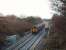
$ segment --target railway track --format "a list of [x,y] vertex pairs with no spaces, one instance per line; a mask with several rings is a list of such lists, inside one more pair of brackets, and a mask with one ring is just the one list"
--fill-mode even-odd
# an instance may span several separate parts
[[30,48],[35,42],[41,35],[41,33],[37,35],[31,40],[26,44],[24,44],[26,45],[21,48],[18,49],[21,50],[29,50]]
[[[44,29],[41,31],[36,35],[30,35],[27,37],[22,39],[13,46],[8,48],[7,50],[31,50],[38,44],[40,40],[44,35]],[[35,46],[35,44],[36,44],[36,45]]]
[[18,46],[20,48],[16,48],[13,50],[30,50],[31,47],[39,37],[43,35],[43,34],[41,33],[45,31],[43,31],[39,32],[36,36],[35,34],[34,37],[26,43],[25,44],[25,45],[20,47]]
[[32,34],[28,34],[30,35],[27,35],[21,38],[17,43],[12,45],[5,49],[6,50],[12,50],[22,43],[28,38],[31,36],[32,36]]
[[48,33],[45,31],[34,43],[29,49],[30,50],[43,50],[44,46],[43,43],[42,39],[43,41],[44,37],[46,37]]
[[18,46],[12,50],[19,50],[20,47],[22,47],[31,40],[34,36],[33,34],[31,37],[30,37]]

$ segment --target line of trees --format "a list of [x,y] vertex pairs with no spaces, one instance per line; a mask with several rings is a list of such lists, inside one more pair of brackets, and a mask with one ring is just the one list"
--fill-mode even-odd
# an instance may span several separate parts
[[1,15],[0,18],[0,41],[3,41],[4,40],[6,36],[17,34],[22,35],[24,35],[24,32],[30,31],[31,27],[34,25],[42,22],[42,19],[38,17],[34,17],[32,16],[25,18],[20,18],[14,15],[9,15],[5,16]]

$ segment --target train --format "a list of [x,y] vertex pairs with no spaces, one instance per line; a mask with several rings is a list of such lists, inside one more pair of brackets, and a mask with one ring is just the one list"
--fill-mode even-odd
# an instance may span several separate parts
[[40,31],[45,27],[45,24],[43,23],[41,23],[37,25],[33,25],[33,27],[31,29],[32,34],[36,34]]

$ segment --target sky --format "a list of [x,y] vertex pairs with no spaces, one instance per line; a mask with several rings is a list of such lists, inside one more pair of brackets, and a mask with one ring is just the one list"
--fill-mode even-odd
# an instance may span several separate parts
[[38,16],[42,18],[48,18],[48,19],[52,17],[52,14],[51,13],[49,0],[0,0],[0,13],[5,14],[3,15],[7,15],[10,14],[8,15],[14,14],[19,17],[23,15],[24,16]]

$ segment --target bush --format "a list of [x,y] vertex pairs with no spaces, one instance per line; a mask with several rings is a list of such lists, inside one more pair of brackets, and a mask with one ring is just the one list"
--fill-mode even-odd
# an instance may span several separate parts
[[54,16],[52,19],[52,23],[53,25],[52,26],[53,30],[51,29],[52,32],[50,32],[46,40],[46,43],[48,50],[52,50],[56,49],[61,50],[66,50],[66,17],[60,16]]

